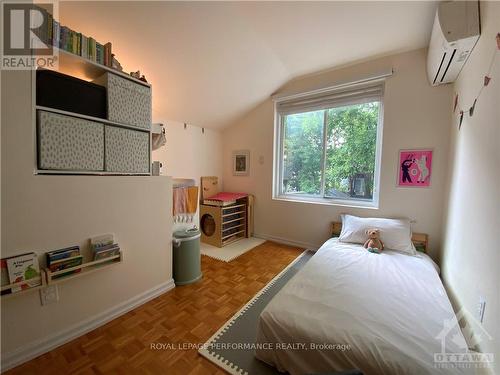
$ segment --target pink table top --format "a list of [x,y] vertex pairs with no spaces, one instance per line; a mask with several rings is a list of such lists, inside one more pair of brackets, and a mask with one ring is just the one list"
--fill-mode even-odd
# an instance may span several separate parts
[[226,202],[227,201],[232,201],[243,198],[247,197],[249,195],[246,193],[238,193],[224,192],[220,192],[213,196],[206,198],[208,200],[214,200]]

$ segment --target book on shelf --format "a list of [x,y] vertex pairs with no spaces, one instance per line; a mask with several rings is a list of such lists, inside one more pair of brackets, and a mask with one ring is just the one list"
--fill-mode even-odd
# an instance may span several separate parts
[[[65,269],[78,266],[82,264],[83,260],[83,256],[80,254],[80,250],[79,246],[72,246],[67,248],[51,251],[46,253],[46,258],[47,268],[52,272],[56,272]],[[80,269],[76,269],[60,275],[55,276],[52,278],[57,278],[82,271]]]
[[65,26],[62,26],[45,8],[37,7],[44,15],[46,20],[43,27],[35,27],[34,21],[31,21],[31,25],[34,32],[44,43],[52,45],[61,49],[105,66],[113,67],[112,47],[111,43],[102,44],[98,42],[92,37],[88,37]]
[[112,46],[111,42],[109,42],[104,45],[104,52],[105,60],[104,62],[106,66],[111,67],[112,67]]
[[63,50],[108,67],[113,67],[112,47],[111,43],[102,44],[98,42],[92,37],[88,37],[67,27],[62,25],[54,19],[53,15],[43,8],[35,6],[44,14],[44,19],[47,20],[42,27],[36,27],[33,20],[31,22],[31,27],[40,40],[47,44],[57,47]]
[[[83,263],[83,255],[79,255],[52,261],[48,267],[52,273],[79,266]],[[76,273],[81,272],[81,267],[76,269],[62,273],[51,277],[54,279],[66,276],[72,274]]]
[[[41,285],[40,272],[38,260],[38,256],[32,252],[12,257],[6,259],[9,281],[12,284],[24,281],[26,281],[26,283],[11,288],[12,293],[27,289],[36,286]],[[29,281],[30,279],[34,279],[39,278],[36,280]]]
[[96,42],[96,56],[95,60],[97,63],[101,63],[102,58],[103,46],[98,42]]
[[81,56],[87,59],[88,59],[88,38],[84,35],[82,33],[82,42],[81,40],[82,47]]
[[95,248],[94,251],[94,255],[93,259],[94,261],[111,257],[120,254],[120,247],[116,244],[111,244],[113,245],[108,245],[100,247]]
[[49,13],[47,13],[47,34],[45,42],[48,44],[52,44],[53,38],[53,22],[54,24],[53,16]]
[[[7,264],[5,259],[0,259],[0,272],[1,286],[3,287],[10,284],[8,272],[7,268]],[[7,294],[11,294],[11,289],[1,290],[1,295]]]
[[74,246],[62,249],[48,252],[46,254],[47,265],[49,266],[53,262],[61,259],[68,258],[80,255],[80,250],[79,246]]
[[114,238],[113,234],[107,234],[103,235],[97,236],[90,238],[90,243],[93,250],[97,248],[101,248],[105,246],[113,245],[114,243]]

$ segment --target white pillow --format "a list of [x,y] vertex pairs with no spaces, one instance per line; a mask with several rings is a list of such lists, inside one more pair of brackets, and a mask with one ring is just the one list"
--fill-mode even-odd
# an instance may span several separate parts
[[386,249],[394,250],[406,253],[412,255],[416,255],[416,250],[411,240],[412,233],[409,219],[364,218],[345,214],[340,217],[342,217],[342,230],[338,240],[341,242],[358,243],[363,244],[368,237],[365,231],[371,228],[375,228],[380,230],[380,237]]

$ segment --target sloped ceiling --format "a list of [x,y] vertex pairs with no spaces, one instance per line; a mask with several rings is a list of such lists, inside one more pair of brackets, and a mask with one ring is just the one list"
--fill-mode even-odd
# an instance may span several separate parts
[[264,100],[286,82],[299,76],[373,57],[420,48],[428,44],[436,3],[424,1],[418,2],[395,1],[391,2],[225,2],[85,2],[59,2],[59,18],[64,25],[94,38],[103,43],[111,40],[114,52],[126,71],[140,70],[153,85],[153,120],[158,121],[173,120],[211,128],[223,128]]

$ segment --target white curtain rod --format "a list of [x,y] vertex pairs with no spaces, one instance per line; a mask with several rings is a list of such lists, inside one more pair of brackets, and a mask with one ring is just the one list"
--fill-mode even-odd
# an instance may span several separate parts
[[331,91],[360,84],[366,83],[383,79],[393,75],[393,68],[389,69],[370,76],[353,81],[346,82],[340,83],[334,85],[313,90],[304,92],[287,94],[275,94],[271,96],[273,101],[278,102],[299,98],[312,95],[316,95]]

